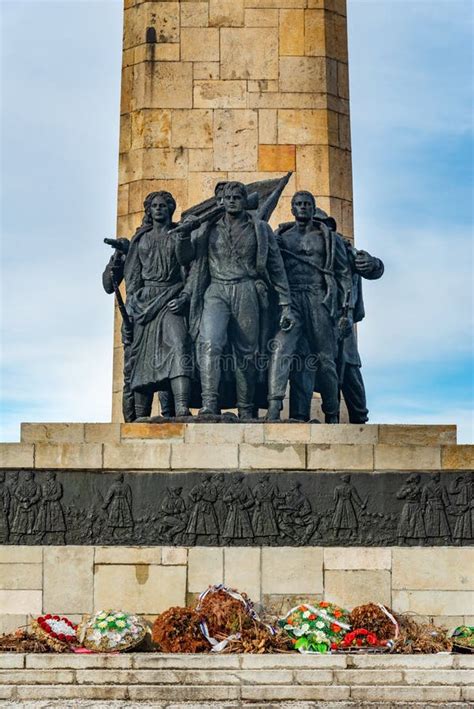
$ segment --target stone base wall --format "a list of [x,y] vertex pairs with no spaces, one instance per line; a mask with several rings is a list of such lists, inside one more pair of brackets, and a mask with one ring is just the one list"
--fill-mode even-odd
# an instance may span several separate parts
[[[78,620],[82,614],[105,607],[119,607],[152,617],[168,607],[187,603],[210,584],[222,582],[247,592],[253,600],[282,612],[300,599],[328,599],[349,607],[370,601],[380,601],[399,611],[415,612],[452,627],[462,623],[474,624],[474,547],[464,546],[397,546],[379,547],[317,546],[317,540],[304,547],[124,546],[113,546],[28,546],[0,545],[0,612],[5,630],[27,623],[29,616],[45,612],[66,614]],[[386,473],[420,471],[422,476],[441,471],[444,476],[467,479],[473,468],[473,446],[456,446],[456,426],[261,424],[46,424],[22,424],[21,443],[0,444],[0,468],[8,472],[36,469],[38,479],[48,470],[103,472],[120,469],[135,473],[155,475],[210,470],[272,471],[283,479],[292,471],[321,478],[342,471],[353,471],[352,480],[373,473],[375,478]]]
[[190,603],[210,584],[221,582],[247,592],[255,603],[261,603],[280,614],[302,600],[327,599],[350,608],[369,601],[380,602],[400,611],[414,612],[451,628],[461,624],[474,624],[474,548],[392,548],[252,547],[156,547],[2,546],[0,550],[0,598],[1,630],[5,631],[27,624],[29,616],[43,613],[64,614],[78,621],[83,614],[106,608],[123,608],[152,618],[170,606]]

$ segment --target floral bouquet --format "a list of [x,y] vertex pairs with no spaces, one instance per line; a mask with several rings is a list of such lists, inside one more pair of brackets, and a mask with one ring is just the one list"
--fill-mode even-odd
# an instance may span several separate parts
[[474,653],[474,626],[458,626],[452,633],[453,650],[457,652]]
[[278,621],[279,625],[290,635],[295,649],[303,653],[325,653],[330,650],[332,642],[339,642],[350,627],[347,622],[348,611],[328,602],[322,601],[315,605],[303,604],[292,608],[285,617]]
[[31,626],[33,635],[39,640],[46,643],[50,648],[56,652],[65,652],[70,649],[70,646],[78,643],[77,634],[76,635],[77,627],[68,618],[55,615],[47,614],[32,621]]
[[332,645],[332,649],[337,650],[347,650],[363,648],[382,648],[387,649],[388,641],[378,639],[375,633],[371,632],[364,628],[359,628],[353,630],[345,635],[341,643]]
[[78,628],[78,638],[83,645],[90,650],[97,652],[118,652],[137,648],[147,636],[147,626],[139,617],[125,612],[109,610],[110,611],[100,611],[92,616],[85,619]]

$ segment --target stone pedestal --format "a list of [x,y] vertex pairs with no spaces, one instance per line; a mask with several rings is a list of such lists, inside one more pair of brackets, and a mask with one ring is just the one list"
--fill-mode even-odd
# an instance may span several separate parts
[[[350,607],[370,600],[382,602],[400,611],[412,611],[451,626],[474,621],[474,551],[470,537],[461,535],[457,521],[456,479],[472,486],[473,446],[456,445],[456,426],[268,424],[74,424],[22,424],[21,442],[1,444],[1,469],[6,471],[6,484],[13,488],[18,474],[23,480],[27,471],[34,471],[37,485],[43,486],[48,471],[54,471],[63,489],[62,503],[67,522],[66,546],[54,534],[28,533],[0,546],[0,611],[5,629],[26,623],[29,614],[64,613],[74,618],[106,606],[118,606],[152,617],[171,605],[184,604],[210,584],[222,582],[248,592],[252,599],[282,611],[296,600],[324,598]],[[258,480],[266,471],[283,496],[298,480],[320,529],[304,541],[305,526],[296,521],[294,539],[283,533],[269,539],[250,538],[224,540],[221,536],[169,537],[170,528],[159,528],[163,518],[162,507],[169,485],[180,485],[189,510],[189,491],[207,475],[223,473],[226,490],[239,470],[243,472],[245,483],[254,495]],[[419,475],[422,487],[432,482],[438,472],[451,504],[447,512],[451,538],[433,537],[428,528],[424,539],[397,539],[397,531],[404,502],[395,494],[413,474]],[[334,536],[334,491],[346,474],[367,508],[358,514],[358,533]],[[134,529],[116,527],[106,511],[98,522],[92,511],[100,494],[105,502],[121,471],[131,491]],[[73,508],[84,511],[75,528]],[[150,517],[143,528],[145,512]]]

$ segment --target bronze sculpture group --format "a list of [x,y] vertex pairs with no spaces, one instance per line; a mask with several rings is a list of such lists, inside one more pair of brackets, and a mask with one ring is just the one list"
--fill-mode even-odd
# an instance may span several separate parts
[[[180,223],[172,222],[177,203],[168,191],[153,192],[145,199],[143,221],[132,239],[105,240],[116,248],[103,274],[103,286],[108,293],[116,293],[123,320],[124,372],[123,413],[126,421],[149,418],[155,391],[159,394],[162,417],[189,417],[191,408],[199,408],[199,416],[219,420],[222,409],[237,408],[240,420],[258,419],[259,409],[267,408],[266,420],[279,421],[288,384],[290,388],[290,419],[310,421],[313,391],[319,391],[326,423],[338,423],[342,391],[352,423],[366,423],[368,414],[354,327],[364,316],[361,278],[376,279],[383,275],[383,262],[355,248],[337,232],[337,222],[316,206],[315,198],[309,191],[296,191],[291,202],[294,221],[280,225],[274,233],[268,221],[290,176],[277,180],[268,180],[246,186],[238,182],[218,183],[214,197],[184,213]],[[124,279],[127,299],[124,303],[118,288]]]

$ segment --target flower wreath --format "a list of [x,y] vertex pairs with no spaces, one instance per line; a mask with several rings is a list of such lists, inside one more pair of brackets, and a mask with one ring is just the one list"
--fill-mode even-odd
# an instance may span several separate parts
[[135,648],[144,640],[147,633],[147,628],[143,621],[137,616],[120,611],[108,610],[110,611],[100,611],[84,620],[78,627],[78,637],[85,647],[96,652],[117,652]]
[[45,642],[53,650],[57,652],[63,652],[67,650],[69,646],[77,644],[77,625],[73,624],[68,618],[57,615],[46,614],[33,620],[31,625],[33,634],[40,640]]

